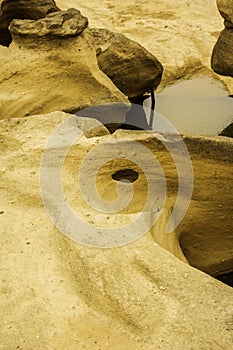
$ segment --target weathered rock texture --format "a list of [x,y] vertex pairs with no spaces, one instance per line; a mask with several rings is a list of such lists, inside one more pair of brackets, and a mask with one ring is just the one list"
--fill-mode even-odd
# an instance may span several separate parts
[[130,98],[133,98],[142,95],[146,92],[157,87],[161,81],[163,69],[162,64],[149,52],[139,44],[127,38],[123,35],[118,33],[114,33],[109,30],[103,29],[90,29],[89,31],[92,43],[96,50],[98,64],[100,68],[114,83],[122,92]]
[[79,35],[87,28],[88,24],[88,20],[85,16],[84,18],[79,11],[75,9],[69,9],[66,11],[61,11],[49,14],[44,18],[40,19],[36,21],[32,20],[13,20],[10,25],[10,31],[13,37],[25,35],[35,37],[48,36],[65,38]]
[[[134,0],[102,0],[100,5],[98,0],[92,0],[92,6],[88,6],[85,0],[57,0],[58,6],[62,8],[76,7],[89,19],[90,27],[95,28],[105,28],[110,29],[115,32],[119,32],[143,46],[156,57],[162,63],[164,68],[162,80],[157,89],[158,91],[168,84],[173,83],[179,79],[189,79],[195,75],[211,74],[210,63],[211,54],[220,32],[223,28],[222,19],[218,11],[215,1],[203,0],[187,1],[189,0],[177,0],[174,6],[174,0],[158,0],[152,4],[151,0],[143,0],[139,3]],[[220,76],[219,78],[224,82],[229,89],[233,94],[233,81],[230,77]]]
[[0,16],[0,45],[9,46],[12,40],[10,32],[8,28],[10,23],[14,19],[31,19],[36,20],[44,17],[48,14],[52,12],[59,11],[59,9],[56,4],[54,0],[47,0],[43,1],[39,0],[4,0],[1,5]]
[[[173,350],[227,350],[232,348],[233,321],[233,306],[232,289],[184,263],[157,245],[156,241],[167,244],[164,226],[167,221],[166,214],[162,221],[159,230],[153,229],[154,242],[150,233],[130,245],[113,249],[98,249],[84,247],[66,238],[56,230],[49,220],[43,207],[40,193],[39,176],[41,157],[48,138],[60,124],[70,116],[57,112],[47,115],[0,121],[2,158],[0,171],[2,192],[1,201],[1,290],[0,307],[3,320],[0,325],[1,345],[3,349],[24,348],[28,349],[85,350],[100,349]],[[183,238],[189,238],[189,246],[200,267],[223,265],[228,253],[232,256],[232,167],[233,141],[219,138],[184,137],[194,162],[195,185],[192,202],[181,229]],[[63,186],[69,203],[75,212],[92,225],[112,226],[129,222],[137,214],[146,191],[145,178],[139,168],[139,177],[134,186],[136,194],[132,204],[124,213],[108,216],[87,207],[77,191],[77,170],[81,162],[91,149],[106,141],[106,148],[116,144],[124,144],[126,152],[131,149],[133,141],[141,142],[157,156],[165,172],[171,195],[176,193],[176,169],[167,152],[151,134],[136,132],[129,137],[128,132],[119,132],[114,135],[89,139],[81,138],[70,150],[63,168]],[[111,178],[112,173],[127,165],[127,158],[106,164],[97,178],[97,187],[107,200],[116,197],[116,182]],[[173,136],[163,134],[167,142],[173,142]],[[170,252],[175,247],[170,243]]]
[[233,5],[232,0],[216,0],[219,11],[222,16],[231,26],[232,28],[233,18]]
[[[1,110],[0,119],[11,117],[22,117],[32,114],[50,112],[56,110],[62,110],[75,112],[86,107],[113,102],[119,102],[128,103],[126,97],[120,92],[106,75],[101,72],[97,64],[95,51],[88,41],[85,31],[79,34],[87,25],[87,19],[82,17],[78,10],[72,9],[65,12],[61,11],[50,14],[45,18],[37,21],[25,20],[13,20],[10,26],[13,37],[13,41],[9,48],[0,47],[1,71],[0,82],[1,86],[0,97]],[[124,115],[120,115],[118,122],[124,122]]]
[[217,3],[220,12],[224,19],[225,29],[221,33],[215,46],[213,50],[211,61],[211,65],[214,71],[219,74],[233,77],[233,4],[232,0],[218,0]]

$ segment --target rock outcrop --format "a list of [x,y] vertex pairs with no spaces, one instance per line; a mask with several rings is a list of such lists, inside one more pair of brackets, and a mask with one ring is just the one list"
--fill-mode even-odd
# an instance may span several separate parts
[[56,37],[65,38],[79,35],[87,28],[88,24],[88,19],[81,15],[80,11],[76,9],[68,9],[67,11],[63,11],[55,12],[49,14],[44,18],[37,20],[13,20],[9,27],[11,33],[14,38],[18,36],[36,37],[49,36],[52,38]]
[[[37,20],[12,20],[10,27],[13,41],[9,48],[0,47],[1,71],[0,81],[1,87],[0,96],[1,112],[0,119],[11,117],[22,117],[33,114],[50,112],[56,110],[75,112],[86,107],[115,102],[122,102],[128,106],[128,99],[115,87],[111,80],[98,68],[95,51],[89,43],[85,30],[87,26],[87,19],[81,15],[78,10],[70,9],[49,14],[45,18]],[[114,122],[124,123],[124,115]],[[129,108],[125,105],[125,111]]]
[[221,33],[219,37],[217,42],[214,47],[211,59],[211,66],[215,72],[222,75],[229,76],[233,77],[233,49],[232,51],[233,45],[233,5],[232,0],[217,0],[218,8],[220,12],[224,19],[225,29]]
[[[1,143],[1,232],[1,296],[0,301],[3,320],[0,325],[1,345],[3,349],[31,349],[82,350],[107,349],[120,350],[124,349],[147,350],[155,349],[170,350],[215,350],[232,348],[233,315],[233,301],[231,288],[179,260],[173,255],[178,241],[164,245],[167,234],[163,231],[167,221],[166,214],[159,228],[128,245],[112,249],[101,249],[85,247],[67,238],[57,231],[49,220],[42,203],[39,182],[41,159],[48,139],[57,127],[71,116],[61,112],[55,112],[51,114],[0,121]],[[195,177],[193,200],[182,225],[183,244],[191,249],[187,255],[197,265],[207,268],[226,265],[227,255],[232,257],[232,174],[229,170],[232,163],[233,140],[229,139],[192,137],[184,137],[193,160]],[[146,192],[145,179],[140,168],[138,180],[132,184],[136,192],[128,212],[106,215],[86,205],[77,191],[77,171],[81,163],[91,150],[105,141],[107,148],[124,145],[126,153],[134,147],[134,142],[140,142],[150,149],[160,162],[165,172],[168,186],[175,195],[177,172],[168,153],[152,135],[144,132],[131,133],[119,131],[114,135],[82,139],[72,146],[63,166],[62,182],[67,201],[75,212],[91,225],[100,225],[107,227],[129,223],[137,216]],[[106,200],[117,198],[116,184],[111,175],[128,164],[128,159],[117,159],[116,162],[107,162],[97,176],[97,187]],[[77,117],[77,127],[92,122],[86,119],[79,123]],[[172,142],[172,135],[163,135],[165,141]],[[101,163],[105,155],[99,153]],[[86,178],[93,175],[91,168]],[[159,245],[169,248],[170,253]]]
[[38,0],[4,0],[1,5],[0,16],[0,45],[9,46],[12,40],[10,32],[8,28],[10,23],[14,19],[28,19],[37,20],[46,16],[47,14],[61,10],[57,6],[54,0],[44,0],[46,1]]
[[[233,27],[232,22],[233,24],[233,5],[232,0],[216,0],[219,11],[222,16],[225,20],[225,23],[230,26]],[[229,23],[226,23],[227,22]]]
[[[119,0],[116,5],[115,1],[101,0],[101,7],[98,0],[92,0],[92,6],[87,6],[86,0],[56,0],[59,7],[63,8],[76,7],[89,18],[91,27],[98,28],[107,28],[114,32],[119,32],[140,44],[155,56],[162,63],[164,68],[162,80],[158,88],[160,90],[168,85],[180,80],[186,80],[197,75],[208,75],[210,67],[210,56],[220,31],[223,29],[222,20],[217,9],[215,1],[201,0],[190,1],[178,0],[174,1],[170,0],[158,0],[152,3],[150,0],[143,0],[139,3],[128,1]],[[219,77],[233,94],[233,81],[228,77],[223,76]]]
[[131,99],[135,98],[142,95],[146,92],[152,89],[156,89],[160,82],[162,77],[163,67],[154,55],[137,43],[127,38],[123,35],[118,33],[114,33],[109,30],[103,29],[95,29],[93,28],[88,31],[93,45],[96,51],[98,64],[100,68],[114,83],[121,91]]

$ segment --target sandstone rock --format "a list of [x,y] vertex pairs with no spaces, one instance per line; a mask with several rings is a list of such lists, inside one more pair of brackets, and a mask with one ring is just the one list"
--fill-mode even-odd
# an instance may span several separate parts
[[212,53],[211,62],[211,66],[214,71],[219,74],[233,77],[233,53],[232,49],[233,45],[233,28],[225,28],[221,33],[216,44],[215,45]]
[[[86,0],[57,0],[57,5],[62,8],[76,7],[89,19],[90,27],[97,28],[106,28],[110,29],[114,32],[119,32],[143,46],[156,57],[163,65],[164,70],[162,80],[157,90],[161,91],[165,87],[169,84],[172,84],[178,80],[187,80],[194,76],[209,74],[210,62],[210,56],[219,34],[223,27],[222,23],[223,21],[217,9],[216,1],[200,0],[190,1],[176,0],[174,7],[174,1],[170,0],[157,0],[155,4],[148,0],[143,0],[139,3],[135,4],[132,0],[127,1],[120,0],[116,3],[108,0],[102,0],[100,7],[98,0],[92,0],[92,6],[87,6]],[[231,93],[233,93],[233,81],[228,77],[221,76],[221,79],[228,88]]]
[[212,53],[211,62],[211,66],[214,71],[219,74],[233,77],[233,49],[232,51],[233,43],[233,4],[231,0],[217,0],[218,9],[225,20],[224,23],[226,28],[221,32],[216,44],[215,45]]
[[233,5],[232,0],[217,0],[217,4],[219,11],[222,16],[227,22],[232,24],[233,27]]
[[39,0],[4,0],[1,5],[0,20],[0,45],[8,46],[11,42],[11,36],[8,27],[10,23],[13,19],[32,19],[36,20],[44,17],[48,14],[59,10],[54,0],[47,0],[43,1]]
[[50,35],[52,37],[67,37],[76,36],[82,33],[88,25],[88,21],[86,17],[83,17],[79,11],[75,9],[69,9],[66,11],[61,11],[48,14],[45,18],[40,19],[36,21],[32,20],[13,20],[11,23],[9,28],[11,33],[14,37],[18,35],[37,36],[46,36]]
[[[160,349],[165,350],[209,350],[232,349],[233,311],[232,289],[174,257],[177,242],[164,242],[170,253],[159,246],[166,239],[163,222],[158,231],[146,234],[140,239],[123,247],[108,249],[85,247],[67,238],[55,229],[49,220],[42,203],[39,182],[41,159],[48,139],[57,127],[71,116],[58,112],[52,114],[0,121],[1,143],[1,240],[1,313],[4,318],[0,325],[1,344],[4,349],[26,348],[31,349],[53,349],[90,350],[97,348],[119,350],[125,349],[146,350]],[[231,243],[232,231],[232,174],[229,170],[232,164],[233,142],[229,139],[186,136],[185,139],[194,162],[195,182],[193,200],[182,225],[182,236],[190,240],[186,243],[199,266],[223,264],[227,253],[232,257]],[[106,227],[129,223],[140,210],[141,200],[145,198],[146,188],[142,170],[135,186],[136,194],[128,213],[111,214],[109,218],[92,208],[87,209],[84,202],[77,192],[77,169],[88,153],[106,140],[106,147],[124,144],[126,152],[132,149],[132,143],[136,141],[148,146],[164,168],[169,188],[175,192],[176,170],[167,152],[152,135],[144,132],[126,133],[119,131],[114,135],[80,140],[71,148],[63,167],[63,186],[69,203],[74,211],[92,225],[101,224]],[[111,178],[112,173],[128,164],[126,158],[105,164],[97,177],[97,185],[107,200],[117,196],[115,189],[116,184]],[[173,142],[172,135],[162,134],[166,142]],[[100,162],[105,159],[100,152]],[[221,218],[223,212],[226,218]]]
[[105,29],[90,29],[89,32],[92,43],[96,50],[98,64],[100,68],[114,83],[122,92],[130,98],[134,98],[143,94],[148,91],[157,87],[161,80],[163,68],[160,62],[149,52],[139,44],[127,38],[123,34],[115,33]]
[[[1,112],[0,119],[17,116],[22,117],[33,114],[45,113],[57,110],[62,110],[70,112],[76,112],[87,107],[115,102],[123,102],[127,111],[129,103],[125,96],[119,91],[111,81],[98,67],[95,52],[84,32],[80,35],[74,37],[80,29],[79,22],[80,15],[78,11],[73,10],[66,12],[60,12],[50,15],[41,21],[13,21],[10,27],[14,38],[9,48],[0,47],[1,71],[0,81],[1,87],[0,96]],[[120,123],[124,122],[124,114],[114,121]],[[86,26],[86,20],[81,18],[81,27]],[[24,29],[30,27],[30,32]],[[64,19],[62,27],[59,26]]]

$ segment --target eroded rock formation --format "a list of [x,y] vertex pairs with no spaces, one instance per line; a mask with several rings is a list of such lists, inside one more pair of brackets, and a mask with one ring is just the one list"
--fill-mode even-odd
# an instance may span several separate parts
[[[89,43],[85,30],[87,26],[87,19],[81,15],[78,10],[70,9],[49,14],[45,18],[37,20],[13,20],[10,25],[13,41],[9,48],[0,47],[1,69],[2,70],[0,79],[1,87],[0,95],[1,113],[0,118],[4,118],[17,116],[22,117],[33,114],[48,112],[56,110],[62,110],[75,112],[89,106],[114,102],[121,102],[128,104],[126,97],[120,92],[106,75],[98,68],[95,51]],[[120,115],[119,123],[124,122],[124,115]]]
[[37,20],[13,20],[9,27],[10,31],[14,38],[25,35],[28,37],[38,37],[47,36],[65,38],[79,35],[87,28],[88,24],[88,19],[81,15],[80,11],[76,9],[68,9],[67,11],[63,11],[55,12],[49,14],[44,18]]
[[[119,92],[121,91],[132,100],[157,87],[161,80],[163,68],[160,62],[150,53],[140,45],[122,35],[103,29],[92,29],[81,35],[88,25],[88,20],[77,9],[69,9],[63,12],[57,8],[54,2],[43,4],[40,9],[40,3],[35,6],[34,2],[19,2],[18,7],[11,9],[14,4],[3,0],[2,9],[2,21],[6,27],[5,14],[9,20],[7,30],[13,41],[8,52],[2,49],[2,60],[5,73],[2,78],[3,85],[7,85],[3,97],[3,106],[1,118],[4,118],[15,115],[16,105],[17,103],[17,116],[19,117],[36,113],[47,112],[54,110],[76,111],[89,106],[112,102],[126,102],[126,98]],[[90,83],[85,71],[89,69],[96,72],[96,62],[92,64],[94,58],[90,55],[91,45],[95,48],[99,67],[112,81],[120,91],[113,88],[114,92],[107,93],[105,98],[99,98],[102,90],[94,86],[95,82]],[[121,124],[126,119],[122,115],[113,117],[112,123]],[[9,102],[5,97],[10,85],[11,96]],[[31,71],[37,71],[36,79],[30,79]],[[35,95],[40,91],[43,85],[44,95],[40,97]],[[102,74],[103,86],[108,82],[107,77]],[[61,87],[65,87],[66,92],[62,93]],[[22,19],[12,19],[19,17],[23,12]],[[11,64],[18,68],[13,70]],[[22,81],[18,80],[18,76],[22,77]],[[89,92],[93,89],[94,96]],[[91,90],[86,89],[86,83]],[[55,84],[51,89],[50,83]],[[81,85],[84,88],[81,93]],[[43,74],[47,75],[45,80]],[[54,77],[58,78],[56,83]],[[73,38],[73,42],[69,41]]]
[[[52,347],[57,350],[72,349],[76,350],[109,349],[117,350],[182,349],[209,350],[232,349],[233,313],[232,289],[174,257],[174,252],[179,257],[181,251],[176,249],[178,235],[168,239],[164,230],[167,220],[167,213],[162,219],[159,229],[155,227],[141,238],[126,246],[112,249],[101,249],[85,247],[67,238],[57,230],[49,220],[42,203],[39,182],[41,159],[48,139],[61,123],[71,116],[60,112],[18,119],[0,120],[2,153],[0,174],[2,186],[1,205],[1,311],[5,321],[0,323],[1,344],[4,349],[26,348],[33,349],[48,349]],[[193,199],[182,225],[183,244],[191,249],[188,253],[201,266],[209,269],[226,267],[227,256],[232,256],[232,174],[229,170],[232,163],[233,140],[218,138],[204,138],[187,136],[185,140],[193,160],[195,179]],[[116,182],[111,175],[118,170],[133,166],[139,173],[138,180],[133,183],[136,193],[129,207],[120,213],[107,215],[89,207],[77,192],[77,171],[81,163],[92,149],[105,141],[107,147],[124,144],[125,152],[132,149],[135,141],[149,148],[158,159],[165,172],[170,193],[176,197],[176,169],[167,151],[154,136],[145,132],[131,133],[120,131],[110,136],[102,126],[103,138],[99,136],[88,140],[84,137],[71,147],[63,167],[62,183],[67,200],[76,214],[91,225],[101,225],[107,227],[126,224],[132,221],[142,209],[146,192],[145,179],[140,168],[124,159],[106,163],[97,176],[97,188],[106,200],[117,198]],[[77,127],[88,129],[91,123],[96,127],[96,122],[85,119],[77,118]],[[172,135],[161,134],[166,142],[174,142]],[[86,178],[93,176],[92,167]],[[100,162],[105,158],[101,152]]]
[[[225,23],[230,26],[233,27],[232,25],[233,21],[233,5],[232,0],[217,0],[217,5],[220,13],[225,20],[226,21]],[[229,23],[226,23],[227,22]]]
[[36,20],[44,17],[48,14],[53,12],[60,11],[56,4],[54,0],[44,0],[46,1],[38,0],[4,0],[1,5],[0,16],[0,45],[9,46],[12,40],[10,32],[8,28],[10,23],[14,19],[29,19]]
[[213,50],[211,61],[211,65],[214,71],[219,74],[233,77],[233,18],[233,5],[232,0],[217,0],[218,8],[220,12],[224,19],[225,29],[221,33],[215,46]]
[[100,68],[114,83],[121,91],[131,99],[144,94],[146,92],[152,89],[156,89],[160,82],[162,77],[163,67],[154,55],[137,43],[127,38],[123,35],[118,33],[114,33],[109,30],[103,29],[90,29],[89,32],[93,46],[95,47],[97,56],[98,64]]

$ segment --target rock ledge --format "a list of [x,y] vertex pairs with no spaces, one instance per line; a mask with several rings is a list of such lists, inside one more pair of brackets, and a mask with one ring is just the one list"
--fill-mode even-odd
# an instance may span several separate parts
[[37,20],[13,20],[10,25],[10,31],[13,36],[18,35],[38,36],[40,37],[44,36],[67,37],[78,36],[87,28],[88,24],[88,19],[81,15],[80,11],[72,8],[66,11],[62,11],[54,12],[49,14],[44,18]]

